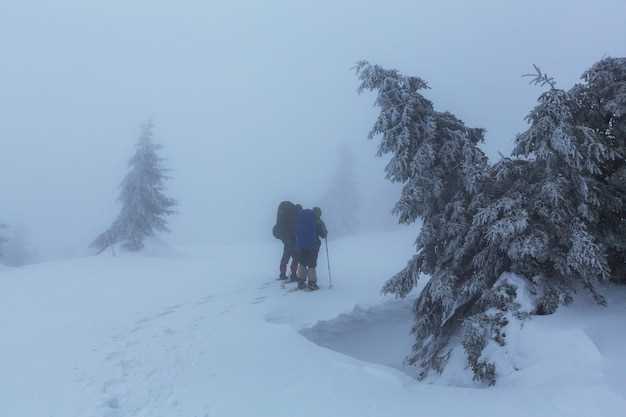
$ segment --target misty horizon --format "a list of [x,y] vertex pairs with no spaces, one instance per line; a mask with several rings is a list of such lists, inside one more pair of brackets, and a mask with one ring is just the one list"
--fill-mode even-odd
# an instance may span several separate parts
[[57,2],[29,2],[5,4],[0,14],[0,42],[4,55],[0,134],[0,188],[3,204],[0,222],[24,227],[44,258],[86,253],[86,246],[113,220],[118,211],[117,194],[142,123],[152,116],[155,122],[155,140],[164,146],[162,153],[173,178],[167,185],[168,193],[179,201],[179,214],[171,219],[172,235],[163,238],[178,244],[269,239],[277,203],[288,198],[311,207],[319,202],[329,185],[343,146],[353,151],[365,226],[377,227],[393,222],[390,212],[398,190],[384,179],[385,159],[376,157],[376,144],[366,140],[375,112],[372,95],[358,96],[353,66],[360,58],[425,79],[432,89],[425,93],[439,109],[454,112],[469,126],[488,129],[483,149],[492,161],[510,153],[515,135],[526,128],[524,118],[542,91],[521,77],[536,64],[556,79],[558,87],[569,88],[588,67],[604,56],[623,56],[626,52],[625,2],[606,0],[596,2],[592,9],[583,1],[529,2],[515,5],[489,0],[468,6],[458,0],[426,5],[402,0],[369,6],[357,1],[292,3],[239,1],[222,4],[112,1],[98,5],[68,0]]

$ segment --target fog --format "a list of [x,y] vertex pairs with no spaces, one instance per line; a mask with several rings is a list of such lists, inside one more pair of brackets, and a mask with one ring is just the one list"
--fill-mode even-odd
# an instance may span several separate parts
[[76,255],[117,216],[117,193],[142,122],[152,116],[156,124],[156,140],[164,145],[163,154],[174,178],[168,183],[169,193],[180,201],[179,214],[171,220],[172,235],[166,239],[178,243],[225,242],[270,238],[277,203],[285,198],[313,206],[325,191],[336,166],[339,148],[348,145],[357,159],[359,191],[363,202],[362,224],[373,228],[387,224],[395,190],[384,181],[384,160],[375,157],[376,143],[365,139],[376,115],[371,95],[358,96],[352,65],[361,58],[425,78],[433,89],[427,93],[438,109],[454,111],[470,125],[488,129],[485,150],[492,159],[510,152],[515,134],[526,126],[523,119],[541,92],[519,76],[536,64],[556,78],[560,87],[568,87],[593,63],[604,56],[626,55],[625,0],[491,1],[220,1],[54,1],[4,1],[0,6],[0,92],[0,221],[25,225],[34,244],[48,257]]

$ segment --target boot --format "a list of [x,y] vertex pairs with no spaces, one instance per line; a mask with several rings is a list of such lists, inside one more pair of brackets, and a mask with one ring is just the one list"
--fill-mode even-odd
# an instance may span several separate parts
[[279,280],[287,280],[288,278],[286,274],[282,273],[281,273],[278,279]]
[[289,277],[289,281],[287,282],[297,282],[298,280],[297,272],[292,272]]
[[303,265],[299,265],[298,267],[297,274],[298,285],[298,289],[302,289],[306,288],[306,286],[307,268]]
[[299,265],[299,263],[294,259],[291,260],[291,264],[289,278],[289,282],[296,282],[297,280],[297,272]]
[[308,273],[308,289],[313,291],[315,290],[319,290],[319,286],[317,284],[317,278],[316,269],[314,268],[309,268]]

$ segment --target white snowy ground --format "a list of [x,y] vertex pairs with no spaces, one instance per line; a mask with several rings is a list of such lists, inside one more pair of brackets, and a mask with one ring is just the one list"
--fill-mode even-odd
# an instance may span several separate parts
[[497,387],[488,389],[416,382],[402,365],[402,357],[410,348],[410,302],[398,302],[378,295],[383,280],[402,267],[411,254],[414,231],[335,241],[331,246],[336,288],[327,291],[325,268],[320,268],[321,291],[314,293],[288,293],[274,280],[279,244],[267,244],[185,248],[168,256],[102,256],[0,271],[0,417],[159,417],[259,416],[278,417],[341,416],[345,417],[460,416],[579,416],[583,417],[626,416],[626,290],[618,289],[608,310],[584,303],[549,318],[534,318],[525,330],[534,336],[523,342],[512,355],[522,370],[502,377]]

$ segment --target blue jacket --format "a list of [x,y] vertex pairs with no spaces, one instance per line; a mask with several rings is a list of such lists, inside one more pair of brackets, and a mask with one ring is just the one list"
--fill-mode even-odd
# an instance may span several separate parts
[[325,238],[327,234],[326,228],[323,222],[316,216],[314,211],[310,209],[304,209],[298,213],[298,216],[296,222],[296,249],[300,250],[305,249],[311,249],[318,248],[321,244],[320,237]]

